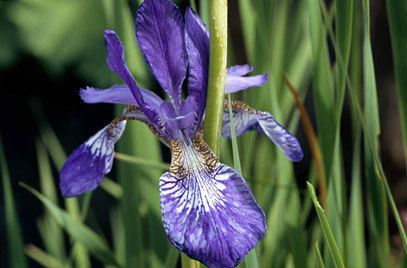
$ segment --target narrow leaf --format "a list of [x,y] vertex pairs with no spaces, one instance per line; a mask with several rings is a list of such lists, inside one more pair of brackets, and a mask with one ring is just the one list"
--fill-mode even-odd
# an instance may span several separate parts
[[325,214],[325,212],[321,206],[318,200],[313,186],[308,181],[307,183],[308,189],[318,216],[319,221],[320,221],[323,232],[330,251],[334,259],[335,265],[338,268],[343,268],[345,267],[339,249],[335,240],[331,229],[329,225],[328,220]]
[[60,226],[66,230],[66,231],[74,240],[79,242],[87,248],[92,255],[103,263],[118,266],[120,266],[111,251],[107,245],[99,236],[86,226],[82,223],[57,206],[52,202],[40,193],[31,187],[24,183],[20,182],[20,185],[31,193],[38,198],[45,207],[54,218]]
[[3,185],[4,205],[5,210],[4,212],[6,232],[7,234],[7,248],[9,264],[10,268],[23,268],[27,267],[27,263],[24,254],[23,242],[20,224],[18,217],[13,194],[8,168],[6,163],[6,159],[3,148],[1,138],[0,136],[0,165],[2,184]]

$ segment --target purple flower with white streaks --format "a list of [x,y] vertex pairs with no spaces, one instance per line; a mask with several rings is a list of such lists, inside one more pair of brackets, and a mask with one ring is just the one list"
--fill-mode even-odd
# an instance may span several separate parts
[[[136,24],[136,36],[143,55],[155,78],[168,96],[168,100],[163,100],[151,91],[139,87],[129,70],[124,59],[124,48],[116,33],[110,30],[105,30],[105,40],[107,55],[107,63],[110,69],[121,77],[125,85],[116,85],[104,90],[88,87],[80,92],[81,98],[88,103],[111,103],[128,105],[124,113],[98,132],[75,150],[64,164],[60,174],[60,188],[64,197],[73,197],[92,190],[98,186],[103,178],[111,169],[114,156],[114,146],[122,134],[127,120],[139,120],[145,122],[161,141],[170,146],[172,156],[170,170],[162,175],[159,184],[163,224],[169,239],[177,249],[211,267],[235,267],[249,251],[253,249],[266,232],[265,216],[243,178],[233,169],[219,162],[202,137],[202,124],[205,111],[208,77],[209,49],[209,34],[204,24],[193,10],[188,8],[183,17],[179,9],[169,0],[144,0],[137,13]],[[270,113],[257,111],[242,102],[231,102],[237,137],[249,130],[264,132],[285,154],[290,160],[299,161],[302,157],[302,151],[296,139],[276,121]],[[263,85],[267,80],[267,75],[245,76],[253,69],[247,65],[229,67],[227,74],[225,93],[231,93],[251,87]],[[229,113],[226,108],[224,115],[223,136],[230,137]],[[181,96],[181,91],[186,78],[187,96],[184,100]]]

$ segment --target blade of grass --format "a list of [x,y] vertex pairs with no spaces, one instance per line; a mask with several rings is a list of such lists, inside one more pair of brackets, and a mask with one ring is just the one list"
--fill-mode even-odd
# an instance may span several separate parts
[[380,125],[377,98],[377,89],[376,85],[374,67],[370,37],[370,18],[369,1],[365,0],[363,3],[363,39],[362,43],[363,63],[364,101],[365,105],[364,109],[365,129],[364,127],[365,145],[365,167],[368,203],[367,201],[368,211],[369,229],[372,236],[372,240],[370,244],[370,257],[372,262],[378,264],[382,267],[389,266],[390,250],[387,212],[387,208],[384,185],[382,180],[377,177],[375,171],[375,160],[379,155],[378,137],[380,133]]
[[394,68],[396,79],[396,85],[398,93],[398,97],[401,121],[405,159],[406,163],[405,164],[407,170],[407,75],[406,77],[407,69],[407,65],[405,61],[407,57],[407,29],[406,25],[407,3],[406,1],[402,1],[386,0],[391,42]]
[[[38,226],[46,249],[49,254],[57,259],[62,260],[66,258],[65,252],[64,239],[63,234],[61,229],[53,218],[49,213],[50,212],[45,212],[44,217],[38,222]],[[36,141],[37,157],[39,173],[40,185],[41,192],[51,201],[58,205],[58,200],[56,191],[55,186],[55,181],[53,177],[51,166],[49,162],[49,158],[43,143],[37,139]]]
[[110,215],[111,229],[113,244],[113,246],[116,258],[120,264],[125,262],[125,235],[123,226],[123,222],[121,212],[119,208],[115,208],[111,211]]
[[164,263],[164,267],[173,268],[175,268],[178,262],[180,254],[178,252],[175,248],[171,247],[167,253],[167,255]]
[[7,237],[7,254],[9,263],[9,267],[14,268],[23,268],[27,267],[27,263],[24,254],[23,242],[21,228],[17,213],[16,206],[12,189],[9,172],[7,167],[6,158],[3,147],[2,142],[1,135],[0,137],[0,165],[2,184],[4,199],[4,213],[5,225]]
[[351,86],[349,89],[353,94],[355,101],[351,101],[352,140],[354,140],[353,147],[352,178],[349,207],[349,213],[347,233],[347,267],[363,268],[367,266],[365,238],[365,228],[362,185],[361,144],[362,126],[358,119],[359,106],[362,82],[362,60],[360,56],[362,47],[362,34],[361,23],[362,19],[360,17],[362,5],[360,1],[354,1],[354,21],[350,60],[351,78]]
[[105,177],[102,182],[100,186],[102,189],[113,197],[117,199],[121,199],[123,195],[123,190],[121,186],[116,182],[106,177]]
[[321,225],[327,244],[335,262],[335,266],[338,268],[343,268],[345,267],[343,262],[342,257],[334,237],[331,229],[329,225],[327,217],[326,217],[324,209],[322,208],[318,200],[314,189],[312,185],[308,181],[307,183],[307,187],[315,207],[319,221],[320,221]]
[[315,110],[318,136],[320,141],[326,174],[330,174],[333,158],[333,148],[332,143],[335,139],[335,133],[334,128],[325,127],[333,124],[331,122],[336,122],[335,105],[335,95],[333,78],[331,68],[331,64],[329,58],[328,46],[326,40],[326,31],[323,25],[323,20],[320,11],[318,0],[311,0],[308,2],[309,16],[309,32],[312,45],[313,63],[313,90],[315,105]]
[[36,246],[32,244],[28,244],[25,248],[25,252],[27,256],[28,256],[44,267],[53,268],[60,268],[67,267],[64,264],[59,261],[59,259],[52,256],[46,252]]
[[87,248],[92,255],[103,263],[118,266],[120,266],[111,251],[107,245],[99,236],[73,216],[61,209],[48,199],[40,193],[31,187],[24,183],[20,182],[20,186],[27,190],[41,201],[41,202],[54,218],[61,227],[65,229],[68,234],[75,240],[78,241]]
[[361,161],[360,157],[361,151],[361,134],[359,128],[354,139],[355,140],[352,167],[352,178],[350,202],[348,230],[348,251],[347,266],[350,267],[361,268],[366,267],[365,237],[364,227],[363,204],[361,182]]
[[144,166],[159,169],[164,170],[168,170],[169,168],[169,164],[163,162],[159,162],[150,160],[143,158],[137,157],[130,155],[125,154],[116,152],[115,154],[115,158],[119,160],[123,161],[136,165]]
[[401,239],[402,241],[405,254],[407,254],[407,237],[405,231],[404,226],[402,222],[395,202],[392,195],[391,190],[388,184],[387,179],[384,179],[384,183],[388,199],[389,199],[390,204],[393,214],[393,215],[395,218],[398,229],[400,233]]
[[319,247],[318,243],[315,243],[315,253],[317,261],[318,267],[321,268],[325,268],[325,267],[321,253]]
[[[35,118],[39,127],[39,130],[42,141],[46,148],[54,164],[59,171],[61,169],[66,158],[66,155],[61,144],[58,139],[55,133],[48,122],[39,102],[35,101],[30,103]],[[73,253],[77,267],[81,268],[85,268],[90,266],[90,262],[88,254],[85,248],[80,244],[75,244],[73,247],[74,252]],[[80,220],[81,218],[80,210],[77,198],[70,198],[68,199],[64,199],[65,206],[69,214],[73,217]]]
[[197,8],[195,0],[189,0],[190,5],[196,12],[197,10]]

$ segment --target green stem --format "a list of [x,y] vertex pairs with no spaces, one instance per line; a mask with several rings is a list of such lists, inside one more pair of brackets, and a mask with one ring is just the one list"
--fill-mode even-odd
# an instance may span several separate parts
[[204,139],[216,155],[219,151],[219,135],[221,127],[221,122],[223,113],[224,91],[225,80],[226,72],[227,52],[227,0],[210,0],[210,31],[211,35],[210,42],[210,59],[207,102],[206,103]]

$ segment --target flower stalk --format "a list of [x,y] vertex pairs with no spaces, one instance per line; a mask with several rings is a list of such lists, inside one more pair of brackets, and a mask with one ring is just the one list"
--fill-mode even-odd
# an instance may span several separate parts
[[224,91],[226,73],[227,53],[227,27],[228,23],[227,19],[228,15],[227,6],[227,0],[210,0],[210,31],[211,35],[210,42],[210,52],[208,90],[206,105],[204,138],[206,142],[216,155],[219,151],[219,139],[221,127],[221,122],[223,113]]

